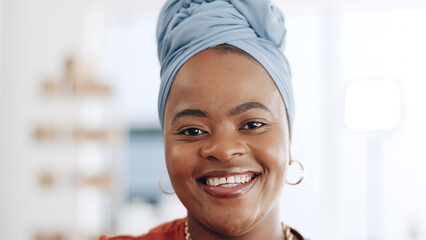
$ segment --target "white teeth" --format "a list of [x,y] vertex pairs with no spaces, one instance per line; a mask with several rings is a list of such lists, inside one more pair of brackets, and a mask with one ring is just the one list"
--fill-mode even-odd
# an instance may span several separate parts
[[219,178],[214,178],[214,183],[213,184],[214,186],[218,186],[219,184]]
[[239,184],[233,183],[235,184],[227,184],[220,186],[223,187],[229,187],[227,188],[231,187],[234,187],[238,185]]
[[231,183],[231,184],[235,183],[235,180],[233,176],[227,178],[227,183]]
[[210,186],[217,186],[221,185],[221,187],[232,187],[236,186],[240,184],[243,184],[251,181],[251,177],[247,175],[242,175],[238,176],[232,176],[225,178],[226,177],[216,178],[207,178],[206,183]]

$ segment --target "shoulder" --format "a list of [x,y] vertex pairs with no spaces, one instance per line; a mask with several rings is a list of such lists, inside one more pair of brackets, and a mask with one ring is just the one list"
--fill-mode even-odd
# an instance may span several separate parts
[[185,218],[181,219],[178,219],[171,222],[165,223],[156,227],[152,229],[147,233],[143,234],[139,236],[134,236],[124,235],[113,237],[108,237],[104,235],[99,238],[99,240],[164,240],[180,240],[184,239]]

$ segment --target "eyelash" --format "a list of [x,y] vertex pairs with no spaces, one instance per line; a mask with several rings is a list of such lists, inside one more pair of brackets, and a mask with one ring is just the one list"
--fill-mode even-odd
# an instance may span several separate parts
[[[208,133],[198,128],[187,128],[180,131],[178,133],[179,135],[192,136],[198,136]],[[267,124],[262,122],[256,121],[251,121],[246,123],[238,130],[254,130],[262,127],[266,125]],[[248,127],[249,124],[254,124],[258,125],[252,128]],[[190,131],[196,131],[199,133],[191,134],[190,134]],[[246,127],[247,125],[247,129]]]
[[[198,128],[188,128],[183,130],[177,133],[180,135],[191,136],[199,136],[206,133],[206,132]],[[195,130],[200,132],[203,134],[195,134],[193,135],[189,134],[189,130],[190,132],[191,130]]]
[[[266,125],[267,124],[259,121],[251,121],[246,123],[239,129],[242,130],[252,130],[260,128]],[[259,126],[255,126],[254,128],[244,128],[250,124],[256,124]]]

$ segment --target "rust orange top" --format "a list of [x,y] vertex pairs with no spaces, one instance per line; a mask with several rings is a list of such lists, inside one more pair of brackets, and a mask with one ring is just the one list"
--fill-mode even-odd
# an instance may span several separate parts
[[[104,235],[99,238],[99,240],[185,240],[185,235],[184,231],[186,218],[181,218],[183,219],[178,219],[171,222],[165,223],[156,227],[152,229],[147,233],[139,236],[133,236],[125,235],[113,237],[108,237]],[[305,240],[301,234],[295,230],[291,229],[292,234],[296,236],[300,240]]]
[[149,231],[149,232],[139,236],[130,236],[126,235],[107,238],[106,236],[101,236],[98,240],[184,240],[185,235],[184,231],[186,218],[181,218],[183,219],[178,219],[171,222],[165,223],[154,228]]

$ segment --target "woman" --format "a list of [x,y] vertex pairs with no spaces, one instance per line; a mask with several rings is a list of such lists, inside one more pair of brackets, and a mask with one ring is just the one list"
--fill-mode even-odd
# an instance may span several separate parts
[[188,211],[188,217],[164,224],[139,237],[124,236],[109,238],[102,236],[100,240],[171,239],[191,239],[195,240],[224,239],[287,239],[300,240],[304,239],[298,232],[281,223],[278,212],[280,192],[285,183],[287,169],[292,162],[290,154],[290,139],[293,116],[293,98],[288,64],[282,50],[285,33],[284,22],[281,12],[267,0],[193,1],[169,0],[161,12],[157,33],[159,58],[162,66],[161,75],[162,81],[159,98],[159,114],[163,129],[167,169],[175,192]]

